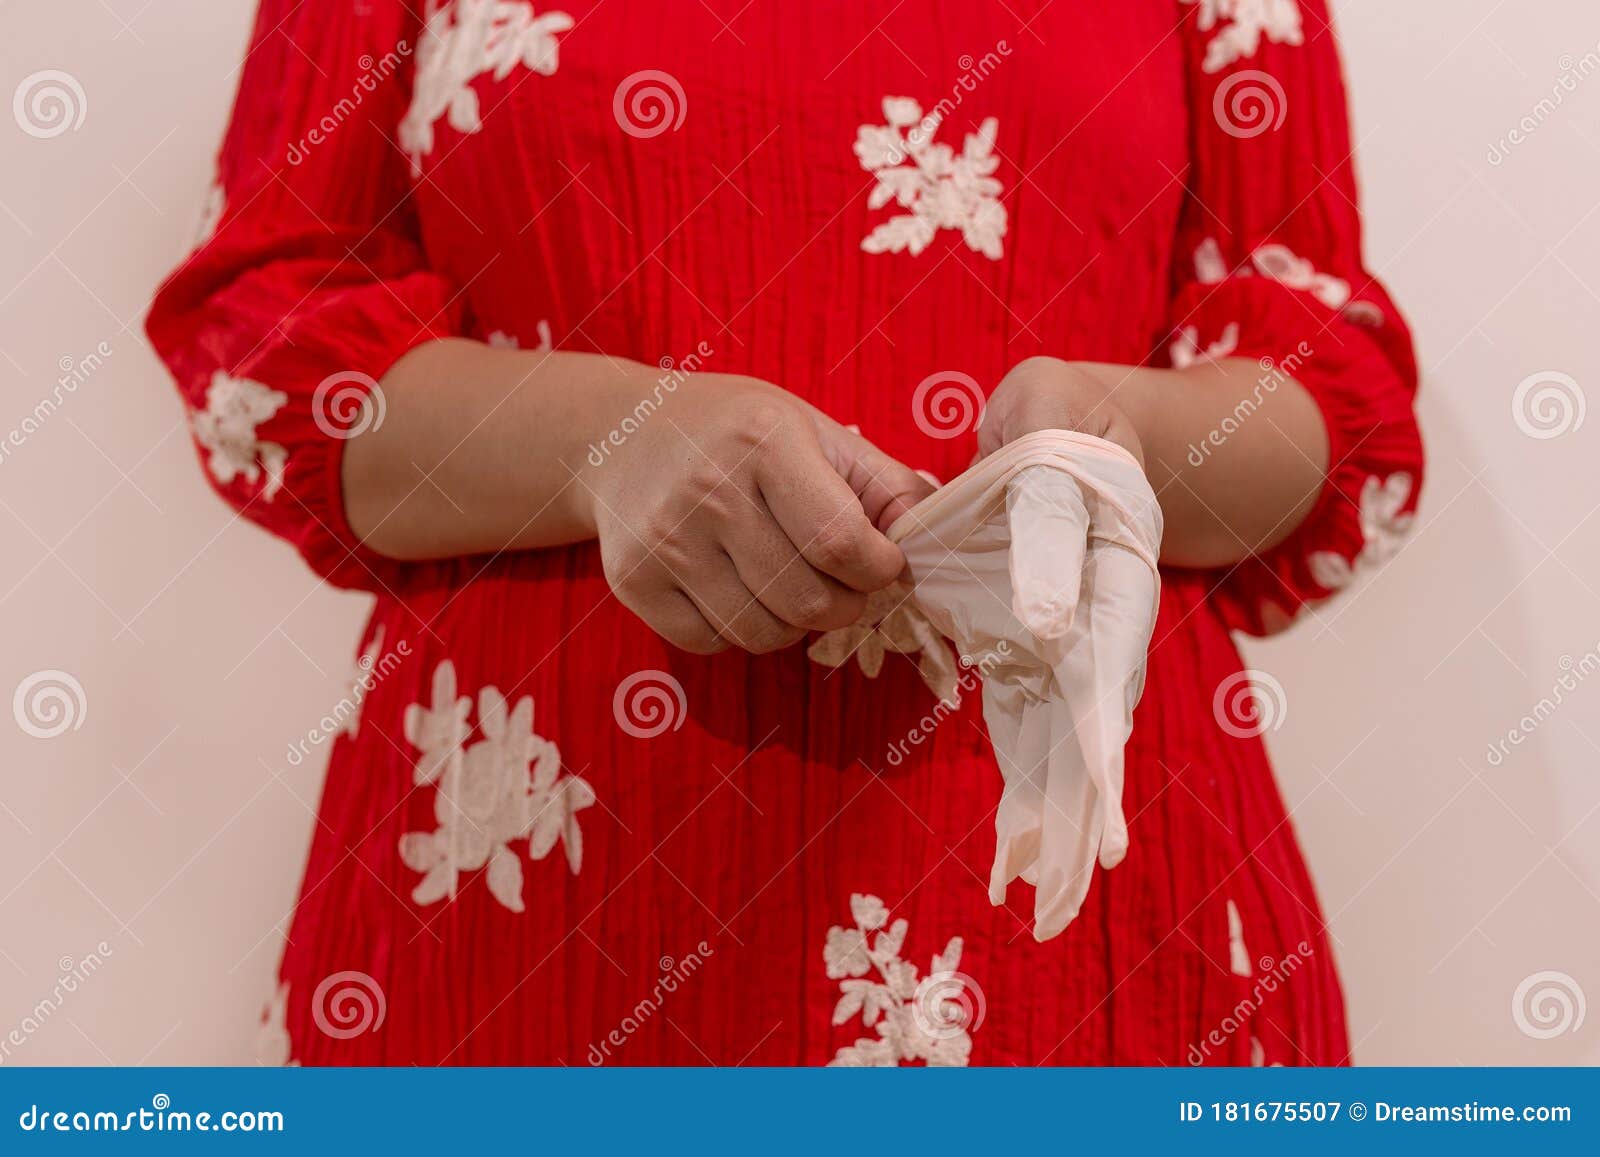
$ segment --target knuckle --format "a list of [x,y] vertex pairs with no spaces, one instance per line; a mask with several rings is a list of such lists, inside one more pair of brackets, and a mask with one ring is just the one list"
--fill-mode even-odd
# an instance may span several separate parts
[[791,406],[775,398],[759,397],[746,404],[735,431],[744,439],[753,444],[768,443],[793,423],[794,412]]
[[792,623],[813,630],[830,630],[849,625],[856,621],[864,604],[864,597],[857,595],[850,597],[819,587],[801,593],[792,600]]
[[826,569],[849,567],[858,564],[864,556],[861,528],[848,518],[841,516],[818,528],[814,536],[808,553]]

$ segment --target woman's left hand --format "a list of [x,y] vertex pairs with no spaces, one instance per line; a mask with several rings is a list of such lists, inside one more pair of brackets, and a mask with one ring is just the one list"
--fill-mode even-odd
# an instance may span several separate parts
[[980,459],[1026,434],[1049,429],[1069,430],[1103,438],[1125,447],[1144,465],[1143,449],[1134,424],[1114,399],[1115,390],[1082,366],[1051,357],[1039,356],[1026,359],[1006,374],[986,404],[983,418],[977,432]]

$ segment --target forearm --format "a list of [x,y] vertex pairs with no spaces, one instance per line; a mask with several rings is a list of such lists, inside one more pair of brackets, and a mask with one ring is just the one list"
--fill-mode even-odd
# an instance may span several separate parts
[[593,499],[581,476],[592,447],[605,442],[623,417],[657,386],[655,370],[639,364],[585,353],[504,350],[465,340],[445,339],[414,348],[381,379],[385,419],[353,439],[344,454],[343,479],[346,514],[354,532],[376,552],[399,559],[427,559],[500,550],[554,546],[594,537]]
[[1328,439],[1320,410],[1305,388],[1288,376],[1245,359],[1229,359],[1180,371],[1085,363],[1077,367],[1098,383],[1106,400],[1128,417],[1142,446],[1147,473],[1161,503],[1165,525],[1162,561],[1168,565],[1194,567],[1228,566],[1281,542],[1306,518],[1317,500],[1328,468]]

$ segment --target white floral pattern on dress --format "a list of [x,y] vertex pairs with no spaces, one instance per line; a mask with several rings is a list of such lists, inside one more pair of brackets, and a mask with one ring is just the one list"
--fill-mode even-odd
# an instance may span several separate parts
[[286,1010],[290,984],[285,981],[278,985],[272,998],[264,1008],[257,1034],[254,1051],[257,1065],[271,1067],[299,1067],[299,1062],[291,1059],[292,1043],[286,1024]]
[[582,865],[582,841],[576,813],[596,802],[592,787],[578,776],[563,775],[558,747],[533,732],[533,700],[525,695],[512,709],[496,687],[484,686],[478,696],[478,721],[483,738],[466,748],[471,699],[458,697],[454,664],[444,659],[434,670],[431,707],[413,703],[404,714],[404,735],[421,753],[415,764],[415,783],[436,785],[434,832],[407,832],[400,840],[400,856],[408,868],[424,874],[411,896],[423,906],[457,894],[459,874],[487,867],[486,882],[493,897],[511,912],[524,912],[522,865],[510,842],[527,838],[529,860],[544,860],[558,841],[563,843],[570,872],[577,875]]
[[999,125],[995,118],[984,119],[976,133],[967,135],[961,154],[933,140],[943,120],[937,109],[925,117],[917,100],[890,96],[882,101],[886,125],[860,125],[853,150],[862,168],[877,179],[867,206],[878,211],[892,201],[908,211],[880,224],[860,243],[866,253],[922,253],[940,229],[959,229],[968,247],[995,261],[1001,258],[1008,212],[999,199],[1003,185],[993,176],[1000,162],[993,150]]
[[570,30],[575,23],[568,13],[556,11],[537,16],[528,0],[456,0],[431,6],[417,51],[412,102],[398,129],[400,145],[412,158],[413,172],[419,171],[421,158],[434,150],[434,125],[443,116],[458,133],[477,133],[482,127],[479,99],[470,82],[483,73],[492,72],[495,80],[502,80],[519,64],[545,77],[556,73],[560,61],[557,34]]
[[[1309,293],[1324,305],[1340,311],[1345,319],[1355,324],[1376,328],[1383,326],[1386,319],[1382,308],[1372,302],[1353,298],[1348,280],[1318,272],[1312,262],[1295,254],[1289,247],[1278,243],[1260,245],[1251,253],[1250,265],[1233,272],[1235,276],[1245,277],[1258,274],[1298,291]],[[1195,278],[1202,285],[1218,285],[1229,277],[1230,269],[1215,238],[1207,237],[1197,246],[1194,255]]]
[[900,583],[870,594],[861,618],[850,626],[825,633],[812,644],[807,653],[812,660],[837,669],[854,655],[863,673],[871,679],[879,676],[887,653],[920,654],[919,670],[925,683],[938,698],[958,707],[960,700],[959,678],[951,649],[913,599],[911,588]]
[[[962,938],[952,936],[943,952],[933,957],[928,977],[919,981],[915,965],[900,959],[909,924],[904,918],[889,923],[889,911],[880,898],[869,894],[851,894],[850,903],[854,928],[830,927],[824,949],[827,977],[841,981],[841,995],[832,1014],[832,1025],[840,1026],[859,1015],[864,1026],[877,1029],[878,1039],[865,1037],[839,1049],[829,1065],[844,1067],[891,1067],[918,1060],[931,1067],[965,1067],[973,1047],[970,1033],[981,1021],[981,995],[972,991],[970,978],[958,972],[963,946]],[[973,1017],[971,995],[978,997],[978,1015]]]
[[1199,327],[1189,326],[1181,328],[1169,351],[1171,363],[1174,369],[1185,370],[1203,361],[1219,361],[1232,356],[1237,352],[1240,330],[1238,323],[1229,323],[1224,329],[1218,340],[1203,348],[1199,344]]
[[[511,349],[521,349],[519,336],[500,330],[496,330],[488,335],[486,341],[492,348]],[[539,342],[532,352],[550,352],[553,348],[552,330],[548,320],[541,320],[535,324]]]
[[208,453],[208,469],[219,484],[226,486],[241,476],[252,486],[265,476],[261,497],[270,502],[281,487],[288,454],[281,445],[256,439],[257,426],[273,417],[288,399],[286,394],[249,379],[237,378],[216,370],[207,389],[205,409],[193,412],[191,422],[195,437]]
[[1343,279],[1318,272],[1309,260],[1298,256],[1286,246],[1274,243],[1260,246],[1252,253],[1252,262],[1257,272],[1292,289],[1307,292],[1331,309],[1341,310],[1350,300],[1351,293],[1349,283]]
[[1360,499],[1360,521],[1364,548],[1350,561],[1338,552],[1328,551],[1313,552],[1308,561],[1313,580],[1329,591],[1339,591],[1349,586],[1362,571],[1377,568],[1391,559],[1398,551],[1412,528],[1415,515],[1401,512],[1411,498],[1414,482],[1411,473],[1397,472],[1383,479],[1371,475],[1364,483]]
[[1208,74],[1221,71],[1240,59],[1254,56],[1264,35],[1272,42],[1298,46],[1303,43],[1302,16],[1296,0],[1183,0],[1187,4],[1199,6],[1198,25],[1201,32],[1216,32],[1208,43],[1203,68]]
[[1253,975],[1252,962],[1244,940],[1244,933],[1242,917],[1237,906],[1233,900],[1229,899],[1226,904],[1229,938],[1230,971],[1235,975],[1248,978]]
[[1222,254],[1220,246],[1215,238],[1204,238],[1197,246],[1194,255],[1195,276],[1198,282],[1204,285],[1218,284],[1227,279],[1229,268]]

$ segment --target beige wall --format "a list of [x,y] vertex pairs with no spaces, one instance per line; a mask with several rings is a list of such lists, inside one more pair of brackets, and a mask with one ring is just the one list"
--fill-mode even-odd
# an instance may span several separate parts
[[[288,741],[341,696],[366,600],[321,589],[285,549],[230,517],[201,484],[178,404],[138,331],[152,282],[181,254],[198,218],[249,17],[247,0],[75,5],[19,0],[0,43],[0,96],[43,68],[70,72],[88,101],[80,128],[37,140],[0,117],[0,431],[17,429],[62,371],[106,345],[103,364],[0,464],[0,700],[35,671],[64,669],[83,687],[81,726],[53,739],[33,738],[0,713],[0,1033],[24,1030],[14,1063],[246,1061],[309,837],[320,773],[284,762]],[[1600,1062],[1600,1008],[1576,1029],[1542,1040],[1519,1029],[1512,999],[1526,978],[1552,970],[1600,1001],[1600,676],[1577,677],[1600,643],[1600,413],[1561,438],[1531,438],[1513,417],[1514,391],[1529,374],[1559,370],[1593,396],[1600,388],[1600,10],[1586,0],[1550,0],[1536,22],[1497,0],[1341,0],[1370,223],[1369,254],[1413,315],[1429,385],[1423,409],[1432,474],[1416,538],[1381,577],[1287,639],[1250,648],[1250,659],[1282,684],[1288,717],[1271,741],[1332,922],[1348,985],[1357,1059],[1365,1063]],[[1498,765],[1488,750],[1555,689],[1570,661],[1575,689]],[[105,943],[99,970],[56,1000],[57,978]],[[1495,164],[1489,150],[1527,117],[1533,130]],[[49,1012],[36,1032],[23,1025],[42,1000]]]

